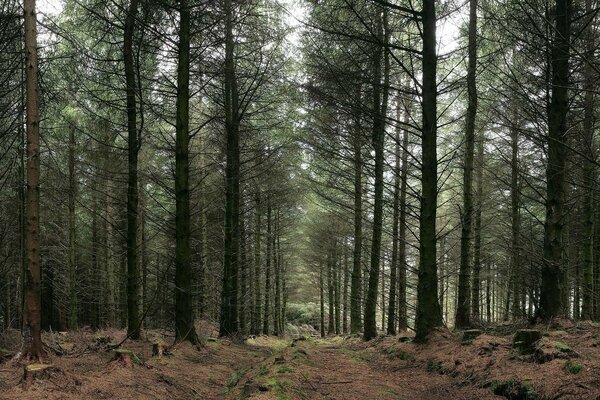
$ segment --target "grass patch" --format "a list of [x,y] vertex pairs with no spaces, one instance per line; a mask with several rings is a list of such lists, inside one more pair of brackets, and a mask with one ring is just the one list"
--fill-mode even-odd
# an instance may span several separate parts
[[436,372],[441,373],[442,371],[443,370],[441,361],[432,359],[429,359],[427,362],[427,366],[426,368],[428,372]]
[[276,372],[280,374],[292,373],[296,370],[290,366],[288,365],[284,365],[279,368],[278,368]]
[[494,381],[490,383],[490,388],[494,394],[513,400],[539,400],[540,398],[531,385],[527,383],[523,383],[510,379],[502,381]]
[[566,371],[571,374],[576,374],[580,373],[583,368],[583,365],[579,363],[570,360],[565,363],[564,367],[565,371]]
[[223,394],[228,394],[240,381],[246,374],[249,370],[249,368],[241,368],[241,369],[234,371],[230,377],[228,381],[227,385],[223,390]]

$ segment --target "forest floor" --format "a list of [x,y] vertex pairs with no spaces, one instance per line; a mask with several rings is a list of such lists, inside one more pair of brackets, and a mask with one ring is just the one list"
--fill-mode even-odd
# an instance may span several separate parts
[[463,341],[461,334],[443,330],[436,331],[427,345],[413,344],[409,335],[392,337],[382,336],[369,342],[350,337],[283,339],[271,337],[255,337],[240,343],[205,336],[202,347],[195,347],[185,343],[170,349],[170,353],[159,358],[152,356],[152,343],[162,338],[167,343],[173,339],[163,332],[147,331],[145,340],[124,342],[123,347],[136,353],[131,366],[114,361],[115,351],[107,351],[110,343],[119,343],[124,337],[124,331],[109,330],[96,332],[83,330],[75,332],[43,334],[49,356],[47,362],[54,365],[25,388],[23,378],[23,367],[10,361],[10,355],[18,350],[18,332],[7,332],[0,339],[0,358],[0,399],[299,399],[365,400],[374,399],[438,400],[463,399],[600,399],[600,325],[563,321],[556,326],[536,327],[545,333],[535,353],[530,355],[519,355],[512,348],[512,326],[499,327],[485,332],[472,341]]

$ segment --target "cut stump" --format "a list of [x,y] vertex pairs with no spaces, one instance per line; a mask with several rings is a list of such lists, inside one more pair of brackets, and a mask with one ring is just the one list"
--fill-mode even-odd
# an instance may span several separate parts
[[523,329],[517,331],[514,336],[513,341],[513,348],[517,350],[521,354],[530,354],[536,352],[536,343],[542,338],[542,334],[539,330],[529,329]]
[[51,372],[55,367],[51,364],[35,363],[24,366],[23,381],[22,379],[24,391],[28,389],[28,388],[34,380],[45,379],[49,378]]
[[132,368],[133,366],[133,362],[136,358],[135,354],[131,350],[123,349],[115,349],[114,352],[114,357],[111,362],[112,366],[116,367],[119,366],[119,367]]
[[157,343],[153,343],[152,355],[153,357],[162,358],[164,354],[165,355],[169,354],[168,346],[167,346],[162,342],[155,342]]

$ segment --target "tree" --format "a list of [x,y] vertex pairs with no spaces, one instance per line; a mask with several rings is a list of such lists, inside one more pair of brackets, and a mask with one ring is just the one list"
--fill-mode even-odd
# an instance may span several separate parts
[[[377,336],[376,317],[377,297],[380,271],[381,251],[381,241],[383,225],[384,148],[385,136],[385,125],[389,88],[389,72],[390,66],[389,55],[387,51],[382,55],[385,46],[389,40],[389,29],[387,21],[387,12],[383,11],[383,18],[381,10],[376,10],[376,30],[379,41],[374,50],[372,61],[373,67],[373,102],[372,109],[373,117],[372,144],[375,154],[375,169],[373,221],[373,227],[368,292],[365,304],[364,319],[364,340],[370,340]],[[383,58],[384,69],[382,73],[382,58]]]
[[422,17],[423,56],[422,61],[422,141],[421,182],[420,235],[420,254],[418,274],[417,299],[417,308],[415,325],[416,333],[415,341],[424,342],[432,329],[442,324],[442,318],[438,298],[437,282],[436,225],[437,197],[437,95],[436,72],[437,61],[436,48],[436,23],[435,0],[425,0],[423,4]]
[[198,340],[194,325],[194,315],[192,307],[192,297],[191,288],[192,278],[190,236],[190,218],[189,167],[189,71],[190,58],[190,12],[188,0],[180,0],[179,9],[180,18],[177,81],[176,153],[175,182],[176,206],[176,226],[175,285],[175,341],[187,340],[195,344]]
[[470,0],[468,44],[468,64],[467,79],[468,101],[465,129],[465,148],[463,178],[463,201],[461,241],[461,252],[457,309],[456,313],[455,326],[459,328],[464,328],[470,325],[471,304],[470,293],[471,264],[472,221],[473,213],[473,181],[475,133],[475,122],[477,114],[477,88],[476,83],[477,61],[477,0]]
[[542,268],[542,278],[539,313],[540,317],[547,319],[566,313],[567,305],[563,303],[564,295],[564,283],[565,275],[563,263],[563,255],[564,249],[563,238],[565,190],[565,168],[567,155],[566,136],[568,127],[567,116],[569,109],[569,65],[571,10],[571,0],[556,0],[556,12],[555,33],[551,51],[552,89],[551,100],[548,110],[548,136],[547,143],[548,153],[546,175],[546,217],[544,227],[544,260]]
[[41,359],[44,355],[41,338],[41,281],[40,258],[40,228],[39,213],[40,197],[39,193],[40,177],[39,130],[39,101],[37,39],[37,29],[35,0],[24,0],[24,25],[26,68],[26,92],[27,110],[26,119],[27,141],[27,182],[26,205],[26,228],[25,249],[27,256],[27,267],[24,284],[25,289],[24,302],[23,329],[22,329],[24,356],[33,359]]

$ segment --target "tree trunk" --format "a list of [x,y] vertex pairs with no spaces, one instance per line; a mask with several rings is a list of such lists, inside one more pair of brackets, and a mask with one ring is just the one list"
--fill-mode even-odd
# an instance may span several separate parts
[[423,56],[422,61],[423,72],[422,105],[422,147],[421,180],[422,187],[420,221],[420,254],[417,291],[417,306],[415,326],[416,332],[415,341],[420,342],[426,341],[427,335],[436,327],[442,325],[442,318],[438,300],[436,252],[436,222],[437,200],[437,95],[436,72],[437,66],[436,43],[436,23],[435,0],[424,0],[422,15]]
[[353,263],[351,280],[350,307],[350,333],[357,334],[362,330],[362,315],[361,311],[362,307],[362,171],[363,167],[362,154],[362,143],[360,114],[362,106],[361,97],[361,85],[357,85],[357,92],[355,98],[356,103],[353,111],[354,113],[353,152],[354,180],[354,231],[353,254]]
[[[381,243],[383,223],[384,152],[385,132],[385,124],[389,87],[389,71],[390,67],[389,54],[386,48],[384,59],[383,84],[382,88],[382,73],[381,69],[383,46],[377,46],[372,57],[373,69],[373,118],[372,143],[375,154],[374,199],[373,220],[373,229],[371,247],[371,257],[367,296],[365,304],[364,321],[364,340],[370,340],[377,336],[376,314],[381,256]],[[379,11],[376,20],[377,35],[381,43],[387,43],[389,38],[389,30],[387,24],[387,12],[384,12],[383,22]]]
[[392,243],[392,252],[390,268],[390,285],[388,301],[388,314],[387,335],[396,335],[396,303],[397,281],[399,273],[398,256],[399,224],[400,200],[400,186],[401,176],[400,163],[401,159],[400,148],[400,129],[401,100],[399,94],[396,103],[396,116],[395,143],[394,190],[393,194]]
[[33,359],[40,359],[43,355],[41,336],[41,284],[40,251],[39,196],[40,170],[39,131],[39,101],[36,16],[35,5],[35,0],[24,0],[25,47],[26,65],[26,91],[27,111],[26,120],[27,142],[27,182],[26,205],[26,230],[25,249],[27,256],[27,268],[24,283],[24,307],[22,331],[24,354]]
[[257,191],[255,198],[255,219],[256,217],[254,236],[254,305],[253,309],[251,333],[257,336],[260,332],[261,323],[261,301],[262,303],[260,282],[261,272],[261,214],[260,193]]
[[275,276],[274,275],[275,283],[274,312],[274,334],[278,336],[281,334],[281,267],[279,257],[279,252],[280,250],[278,244],[280,231],[279,210],[276,211],[275,223],[273,239],[273,264]]
[[[595,76],[593,67],[595,46],[594,41],[593,23],[591,20],[587,28],[585,65],[584,66],[584,93],[583,150],[584,154],[583,161],[583,189],[584,193],[583,202],[583,262],[582,266],[583,272],[583,290],[582,319],[592,319],[594,312],[593,302],[594,288],[593,279],[594,269],[593,260],[594,238],[594,203],[595,171],[594,164],[595,160],[594,143],[594,84]],[[586,15],[592,15],[592,0],[586,0]]]
[[510,266],[513,283],[513,318],[518,319],[521,315],[520,304],[519,287],[522,283],[520,269],[520,202],[518,156],[519,143],[518,128],[514,124],[511,128],[511,147],[512,151],[511,162],[511,268]]
[[68,327],[72,330],[76,330],[78,326],[77,281],[76,248],[76,229],[75,214],[76,192],[77,190],[75,172],[75,148],[76,144],[74,123],[72,120],[69,127],[69,138],[68,165],[69,175],[68,222],[68,262],[69,284],[69,312]]
[[558,315],[565,314],[567,306],[564,302],[563,283],[565,275],[562,256],[564,249],[563,241],[565,176],[565,171],[567,151],[565,144],[567,129],[567,115],[569,108],[569,98],[568,94],[571,9],[571,0],[556,0],[556,17],[555,34],[551,52],[552,76],[552,96],[548,111],[548,155],[546,177],[546,218],[544,228],[544,261],[542,267],[542,279],[539,315],[544,319],[549,319]]
[[473,206],[473,201],[472,197],[473,185],[472,181],[474,158],[475,130],[475,124],[477,109],[476,69],[477,57],[477,0],[469,0],[470,8],[468,43],[468,68],[467,75],[468,105],[466,118],[465,139],[465,151],[463,177],[463,206],[461,239],[460,243],[461,247],[458,293],[458,301],[456,313],[455,326],[460,329],[470,326],[470,308],[471,304],[470,295],[472,226]]
[[234,55],[233,22],[232,0],[225,0],[225,119],[227,138],[226,186],[224,267],[220,332],[221,336],[237,334],[238,330],[238,298],[237,294],[239,262],[239,216],[240,162],[239,133],[239,104]]
[[186,340],[194,344],[198,342],[194,321],[192,286],[191,246],[189,169],[189,100],[190,94],[189,85],[190,45],[190,9],[188,5],[188,0],[180,0],[179,7],[180,18],[177,78],[176,129],[176,149],[175,182],[176,208],[176,236],[175,269],[175,341],[178,342]]
[[323,265],[320,261],[319,266],[319,280],[320,302],[320,333],[321,337],[325,337],[325,318],[324,289]]
[[472,316],[475,321],[481,320],[480,311],[481,307],[480,300],[481,296],[480,292],[481,288],[481,273],[482,269],[481,262],[481,253],[482,247],[481,243],[482,229],[483,190],[483,179],[485,136],[482,131],[478,143],[476,200],[476,204],[474,222],[474,250],[473,273],[472,296],[471,294],[472,308]]
[[267,207],[267,244],[265,258],[266,256],[265,277],[265,285],[264,306],[263,329],[263,335],[269,335],[270,331],[270,326],[269,322],[270,314],[271,286],[271,255],[272,249],[271,245],[272,229],[272,211],[270,198],[269,197]]
[[328,256],[327,264],[328,272],[327,276],[328,296],[328,327],[327,334],[331,335],[335,334],[334,317],[335,310],[334,309],[334,295],[333,274],[333,270],[335,267],[335,260],[333,256],[334,252],[333,250],[330,250],[330,254]]
[[128,179],[127,202],[127,334],[132,339],[140,339],[139,324],[139,302],[137,244],[138,193],[138,174],[139,134],[137,124],[136,85],[135,66],[133,50],[133,44],[136,21],[138,10],[138,0],[130,0],[125,21],[123,54],[126,85],[127,118],[128,138]]
[[[402,160],[400,189],[399,208],[400,206],[399,215],[398,260],[399,264],[398,279],[398,326],[400,331],[405,331],[408,327],[407,302],[407,270],[408,268],[406,246],[407,238],[407,194],[408,178],[409,134],[408,129],[404,129],[402,139]],[[405,106],[404,119],[405,127],[409,122],[409,117],[410,111],[408,101]]]
[[344,240],[343,249],[343,269],[344,267],[343,276],[343,281],[342,300],[343,304],[342,325],[342,330],[343,334],[348,334],[348,317],[349,313],[348,294],[350,273],[349,269],[348,248],[346,240]]

